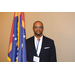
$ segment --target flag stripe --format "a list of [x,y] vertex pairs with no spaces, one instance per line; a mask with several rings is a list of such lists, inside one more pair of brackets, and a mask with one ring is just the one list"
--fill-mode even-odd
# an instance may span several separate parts
[[24,16],[24,12],[21,12],[21,17],[23,21],[25,21]]
[[[13,37],[13,33],[14,23],[14,19],[13,17],[13,21],[12,25],[10,38],[9,45],[7,58],[10,63],[11,59],[12,58],[8,57],[11,55],[9,53],[12,49],[12,45]],[[15,13],[14,16],[15,18]]]
[[19,15],[19,12],[15,12],[15,17]]
[[18,37],[18,41],[17,43],[18,45],[18,50],[19,48],[19,38],[20,30],[19,32],[20,28],[20,12],[18,15],[18,26],[17,31],[18,29],[18,35],[17,33]]
[[24,17],[24,13],[22,12],[21,11],[22,22],[22,26],[25,30],[25,22],[23,21],[25,21]]
[[8,54],[12,49],[12,41],[9,46]]

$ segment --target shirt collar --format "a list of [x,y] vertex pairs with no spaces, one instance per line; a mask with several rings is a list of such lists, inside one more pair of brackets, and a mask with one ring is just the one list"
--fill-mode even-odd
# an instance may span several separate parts
[[[34,39],[37,40],[37,38],[38,37],[34,36]],[[43,34],[40,38],[40,41],[43,37]]]

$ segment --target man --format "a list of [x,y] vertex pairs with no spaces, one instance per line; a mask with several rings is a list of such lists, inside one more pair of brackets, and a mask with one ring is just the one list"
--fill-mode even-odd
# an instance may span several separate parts
[[48,38],[43,35],[43,29],[44,31],[43,23],[41,21],[37,21],[35,22],[34,22],[33,26],[34,36],[33,36],[30,38],[26,40],[27,54],[27,61],[30,62],[56,62],[57,61],[56,58],[56,52],[53,40]]

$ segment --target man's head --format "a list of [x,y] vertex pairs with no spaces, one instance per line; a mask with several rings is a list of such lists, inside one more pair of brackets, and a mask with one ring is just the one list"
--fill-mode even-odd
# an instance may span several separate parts
[[44,30],[43,23],[40,21],[36,21],[35,23],[34,21],[33,28],[34,34],[37,36],[41,36],[43,33],[43,28]]

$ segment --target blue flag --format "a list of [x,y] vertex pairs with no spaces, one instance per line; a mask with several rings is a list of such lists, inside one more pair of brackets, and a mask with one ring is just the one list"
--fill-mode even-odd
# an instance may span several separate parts
[[27,62],[27,58],[26,49],[26,40],[25,27],[24,16],[24,12],[16,12],[15,14],[14,12],[14,17],[12,27],[10,39],[9,45],[8,54],[7,58],[9,62]]

